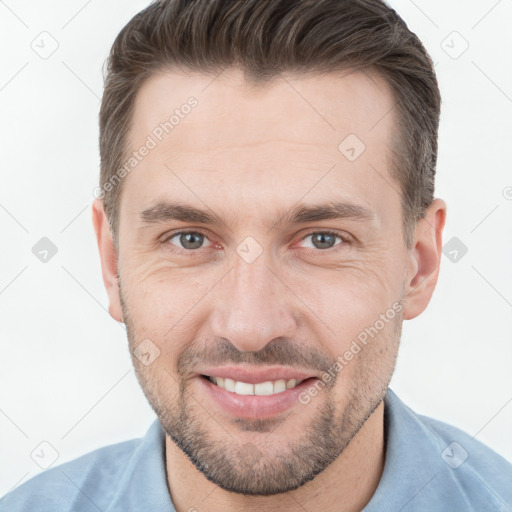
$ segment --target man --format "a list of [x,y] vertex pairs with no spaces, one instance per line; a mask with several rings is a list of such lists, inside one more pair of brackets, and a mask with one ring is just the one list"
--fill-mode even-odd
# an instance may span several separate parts
[[429,304],[438,276],[447,204],[433,196],[440,98],[432,63],[421,43],[394,11],[380,0],[245,0],[156,1],[132,19],[117,37],[111,52],[100,115],[101,197],[93,202],[93,216],[111,317],[126,324],[133,363],[142,389],[158,417],[144,438],[105,447],[38,475],[0,500],[1,510],[289,511],[405,511],[512,510],[512,467],[502,457],[458,429],[412,412],[388,387],[394,369],[403,321],[418,317]]

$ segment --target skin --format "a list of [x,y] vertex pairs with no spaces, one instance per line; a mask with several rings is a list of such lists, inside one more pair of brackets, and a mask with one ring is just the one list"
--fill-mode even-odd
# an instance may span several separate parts
[[[400,188],[388,169],[389,146],[396,122],[391,91],[381,76],[357,71],[310,77],[286,75],[265,87],[250,87],[238,69],[228,69],[218,76],[174,71],[156,74],[143,84],[136,98],[130,147],[139,148],[154,128],[193,95],[199,103],[125,178],[120,206],[119,253],[115,250],[101,198],[94,201],[93,216],[111,317],[126,324],[132,357],[139,382],[167,434],[165,450],[169,490],[177,511],[281,511],[294,510],[357,511],[366,505],[376,489],[385,463],[384,395],[394,370],[403,320],[417,317],[428,305],[438,277],[446,212],[445,202],[436,198],[416,227],[412,247],[408,249],[403,238]],[[201,367],[230,363],[250,366],[279,365],[302,369],[317,377],[329,369],[363,330],[396,304],[402,308],[306,405],[298,403],[276,417],[252,420],[230,416],[211,403],[195,375]],[[303,225],[274,223],[299,202],[310,205],[340,199],[366,207],[373,213],[370,219],[345,218],[309,222]],[[145,225],[138,214],[158,199],[173,199],[218,214],[225,222],[213,225],[173,220]],[[338,149],[339,143],[352,132],[364,142],[366,150],[352,163]],[[132,356],[135,348],[147,338],[161,352],[149,366]],[[263,251],[249,264],[235,250],[250,235]],[[315,244],[315,233],[337,230],[329,245]],[[184,229],[198,234],[194,245],[173,234]]]

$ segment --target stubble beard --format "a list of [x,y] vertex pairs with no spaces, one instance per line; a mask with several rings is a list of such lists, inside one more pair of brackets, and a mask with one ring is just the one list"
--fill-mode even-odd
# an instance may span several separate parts
[[[350,396],[344,409],[338,412],[333,391],[328,385],[314,400],[323,400],[303,433],[298,439],[284,442],[288,438],[281,436],[279,445],[284,447],[276,451],[276,443],[266,443],[264,435],[271,436],[281,423],[286,426],[287,417],[275,424],[275,420],[255,420],[233,419],[233,425],[238,423],[239,435],[229,435],[225,429],[219,427],[220,436],[213,436],[209,426],[225,420],[221,417],[211,418],[191,394],[184,379],[180,380],[174,399],[170,396],[168,375],[159,380],[149,367],[142,366],[132,357],[137,378],[148,401],[155,412],[165,433],[207,479],[226,491],[245,495],[268,496],[287,492],[299,488],[326,469],[344,450],[383,400],[396,363],[396,351],[394,347],[378,349],[370,346],[362,349],[368,351],[350,385]],[[130,347],[134,346],[135,326],[131,320],[121,294],[121,301]],[[388,359],[383,373],[378,376],[373,370],[384,352],[394,352]],[[398,345],[401,332],[402,319],[399,315],[395,320],[394,333]],[[254,441],[244,441],[244,431],[260,432],[261,436],[251,437]],[[337,375],[343,380],[343,370]],[[298,404],[300,408],[309,406]]]

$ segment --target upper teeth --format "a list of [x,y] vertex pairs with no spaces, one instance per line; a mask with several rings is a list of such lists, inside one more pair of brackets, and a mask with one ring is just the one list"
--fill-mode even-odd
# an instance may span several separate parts
[[291,379],[287,381],[283,379],[274,381],[270,381],[254,384],[237,381],[229,378],[215,377],[211,376],[210,379],[220,387],[228,391],[243,395],[271,395],[279,393],[291,388],[295,387],[298,383],[303,382],[295,379]]

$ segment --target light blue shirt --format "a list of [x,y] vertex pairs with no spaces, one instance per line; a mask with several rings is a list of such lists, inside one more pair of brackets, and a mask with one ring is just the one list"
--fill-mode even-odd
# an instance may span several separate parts
[[[492,450],[459,429],[436,420],[415,414],[389,389],[385,399],[386,458],[383,473],[377,490],[363,512],[508,512],[512,511],[512,465]],[[0,500],[0,512],[54,512],[58,511],[97,512],[127,512],[132,511],[175,512],[167,485],[165,462],[165,436],[160,424],[156,419],[143,438],[123,442],[101,448],[68,462],[44,471],[14,489]],[[197,503],[197,510],[205,509]]]

